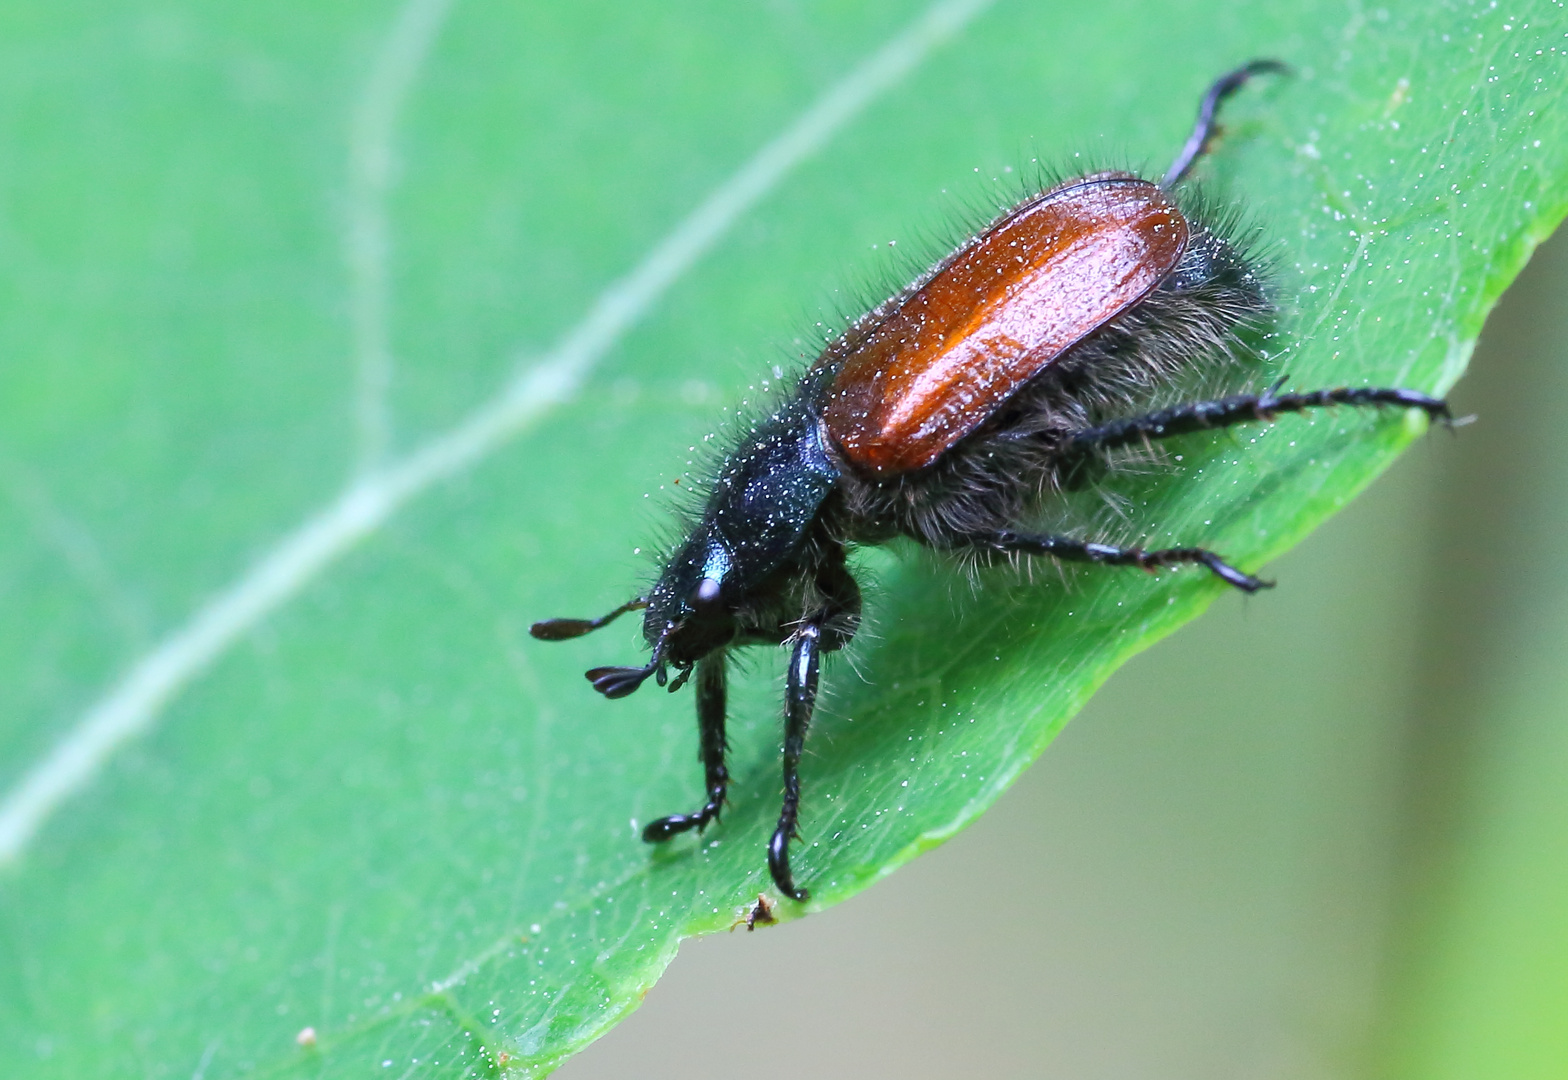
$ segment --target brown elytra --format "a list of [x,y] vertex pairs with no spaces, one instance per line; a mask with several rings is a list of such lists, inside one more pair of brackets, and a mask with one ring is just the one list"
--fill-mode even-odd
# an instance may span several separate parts
[[1002,402],[1073,346],[1145,297],[1176,267],[1187,245],[1189,226],[1169,195],[1154,183],[1125,174],[1102,174],[1059,185],[1028,202],[952,255],[854,346],[833,383],[823,418],[828,433],[851,466],[880,478],[925,468],[994,413]]

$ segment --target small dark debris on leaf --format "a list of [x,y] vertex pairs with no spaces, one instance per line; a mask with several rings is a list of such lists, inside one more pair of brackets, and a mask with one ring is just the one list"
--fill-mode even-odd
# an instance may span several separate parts
[[759,893],[756,902],[732,923],[730,932],[744,923],[748,932],[754,931],[757,924],[770,925],[777,923],[777,919],[774,914],[775,903],[764,894]]

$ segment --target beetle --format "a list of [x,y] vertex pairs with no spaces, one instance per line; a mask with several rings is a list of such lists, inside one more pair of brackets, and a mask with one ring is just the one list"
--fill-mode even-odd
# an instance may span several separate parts
[[1254,76],[1288,70],[1276,60],[1256,60],[1221,77],[1206,91],[1191,135],[1159,182],[1121,171],[1095,172],[1056,184],[1010,208],[907,287],[858,318],[820,353],[788,397],[740,438],[717,470],[700,517],[665,562],[652,590],[597,619],[550,619],[531,626],[536,639],[575,639],[637,609],[652,658],[642,667],[594,667],[585,676],[606,698],[624,698],[651,677],[673,691],[693,679],[706,798],[698,810],[657,819],[643,829],[644,840],[658,843],[718,820],[727,799],[726,666],[732,650],[761,643],[790,649],[784,703],[783,802],[766,854],[772,880],[784,897],[805,900],[789,866],[801,798],[799,766],[817,697],[821,658],[851,642],[861,621],[861,593],[845,559],[850,549],[902,537],[979,564],[1027,556],[1149,570],[1195,563],[1245,593],[1270,586],[1208,549],[1194,546],[1149,550],[1030,530],[1027,523],[1048,501],[1105,466],[1108,450],[1333,405],[1415,408],[1434,421],[1450,418],[1445,401],[1412,390],[1364,387],[1242,394],[1146,411],[1150,395],[1203,364],[1247,352],[1242,335],[1265,324],[1273,311],[1260,273],[1229,227],[1177,189],[1214,138],[1220,104]]

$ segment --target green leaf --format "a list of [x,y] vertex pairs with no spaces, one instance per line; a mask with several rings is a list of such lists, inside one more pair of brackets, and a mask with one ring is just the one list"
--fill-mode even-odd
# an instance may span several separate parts
[[[0,651],[6,707],[0,734],[0,1060],[7,1076],[457,1075],[544,1071],[632,1010],[686,935],[725,928],[766,883],[761,852],[777,808],[776,658],[761,658],[734,702],[734,805],[718,829],[651,851],[635,824],[694,803],[700,785],[687,695],[598,700],[580,671],[639,655],[630,628],[559,646],[528,639],[531,620],[612,608],[642,583],[688,457],[775,365],[796,365],[820,330],[896,280],[920,235],[947,235],[1018,191],[1033,164],[1166,163],[1206,82],[1246,57],[1277,55],[1299,74],[1247,89],[1227,115],[1227,136],[1200,174],[1260,226],[1276,264],[1283,312],[1269,366],[1299,387],[1373,383],[1442,391],[1458,377],[1489,307],[1566,210],[1562,48],[1568,20],[1557,5],[1393,4],[1368,12],[1331,5],[1162,4],[1142,10],[971,3],[504,7],[410,0],[402,7],[11,5],[0,19],[0,485]],[[1075,573],[969,587],[917,552],[869,553],[871,631],[827,674],[831,693],[812,738],[797,867],[817,909],[849,896],[975,819],[1121,661],[1202,610],[1220,591],[1202,574]],[[1289,546],[1366,484],[1425,427],[1417,418],[1341,411],[1177,445],[1173,470],[1114,482],[1132,510],[1124,535],[1146,543],[1201,541],[1255,567]]]

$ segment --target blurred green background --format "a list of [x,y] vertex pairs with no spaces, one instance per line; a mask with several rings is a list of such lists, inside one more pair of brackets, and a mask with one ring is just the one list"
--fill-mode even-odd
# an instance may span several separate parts
[[976,825],[883,884],[830,911],[775,930],[691,940],[636,1014],[561,1070],[560,1077],[1044,1077],[1080,1080],[1375,1077],[1391,1080],[1543,1080],[1568,1076],[1568,430],[1568,235],[1542,246],[1493,315],[1452,402],[1476,424],[1427,436],[1364,496],[1270,568],[1280,587],[1257,598],[1232,597],[1120,670],[1010,792]]

